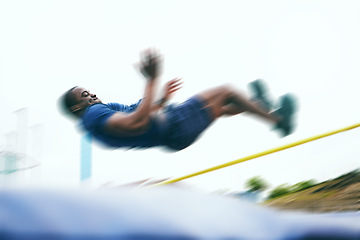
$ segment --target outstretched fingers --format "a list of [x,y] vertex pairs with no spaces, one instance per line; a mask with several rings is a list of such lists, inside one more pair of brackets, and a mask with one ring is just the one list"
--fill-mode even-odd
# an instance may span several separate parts
[[174,78],[166,83],[164,87],[164,92],[163,99],[164,101],[168,101],[169,100],[171,95],[175,92],[179,90],[182,86],[181,78]]
[[182,83],[181,79],[182,81],[182,78],[175,78],[171,80],[167,83],[167,90],[170,94],[171,93],[175,92],[182,88],[183,81]]

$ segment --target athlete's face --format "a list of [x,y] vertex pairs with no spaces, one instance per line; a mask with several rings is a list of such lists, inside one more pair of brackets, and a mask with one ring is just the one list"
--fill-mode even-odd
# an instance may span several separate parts
[[85,88],[80,87],[77,87],[71,91],[76,95],[76,98],[79,104],[82,105],[86,106],[91,105],[97,103],[102,103],[102,101],[98,98],[97,98],[96,94],[90,93],[90,91],[85,89]]

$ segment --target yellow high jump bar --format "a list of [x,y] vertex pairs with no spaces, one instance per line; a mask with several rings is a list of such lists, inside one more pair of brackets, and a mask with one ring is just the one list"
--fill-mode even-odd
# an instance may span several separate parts
[[288,144],[251,155],[226,163],[216,166],[200,171],[180,177],[171,179],[152,185],[152,186],[156,186],[168,184],[180,181],[189,178],[206,173],[213,171],[233,165],[250,160],[256,158],[267,155],[300,145],[303,144],[316,140],[336,134],[342,132],[346,131],[351,130],[360,126],[360,123],[333,131],[326,133],[318,135],[301,140]]

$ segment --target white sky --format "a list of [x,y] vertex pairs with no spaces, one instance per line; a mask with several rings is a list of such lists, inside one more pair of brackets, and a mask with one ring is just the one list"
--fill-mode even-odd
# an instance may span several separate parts
[[[177,153],[169,153],[156,149],[142,151],[108,150],[95,145],[93,149],[93,170],[92,185],[97,186],[109,181],[123,183],[149,178],[177,177],[308,137],[357,123],[360,118],[359,104],[360,54],[360,3],[353,1],[165,1],[0,1],[0,111],[0,144],[5,150],[6,142],[5,134],[16,130],[16,116],[13,112],[21,108],[28,108],[28,127],[40,123],[43,127],[43,152],[41,156],[42,166],[20,181],[54,187],[80,187],[80,134],[76,129],[75,124],[61,115],[56,104],[59,96],[68,89],[77,85],[87,87],[105,102],[115,101],[127,104],[137,102],[143,93],[144,81],[132,65],[138,60],[140,51],[149,47],[157,47],[165,56],[164,71],[161,84],[175,77],[183,77],[184,85],[174,98],[173,102],[180,102],[202,90],[228,82],[248,93],[247,83],[258,78],[266,80],[273,98],[277,98],[287,92],[295,92],[300,104],[296,132],[291,136],[281,139],[268,125],[245,114],[231,118],[219,119],[193,146]],[[272,187],[285,183],[292,184],[313,178],[319,181],[335,177],[359,167],[360,149],[358,145],[360,129],[341,134],[184,181],[199,188],[212,191],[220,189],[242,190],[246,180],[258,174],[271,183]],[[27,151],[31,156],[31,131],[29,129]]]

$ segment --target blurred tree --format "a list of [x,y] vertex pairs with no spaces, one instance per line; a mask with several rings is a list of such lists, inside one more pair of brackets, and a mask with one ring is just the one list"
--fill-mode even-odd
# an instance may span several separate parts
[[283,184],[273,189],[269,194],[268,199],[270,199],[278,197],[283,195],[300,191],[307,189],[316,185],[316,184],[315,180],[309,180],[307,181],[303,181],[290,186],[286,185],[288,184]]
[[245,184],[247,188],[248,188],[250,192],[258,191],[262,191],[269,187],[265,180],[263,180],[260,176],[256,176],[248,180]]
[[312,180],[304,181],[300,182],[292,186],[292,192],[296,192],[307,189],[316,185],[316,184],[315,180],[311,179]]
[[292,192],[292,187],[287,185],[288,184],[283,184],[273,189],[269,194],[268,199],[272,199],[278,197]]

